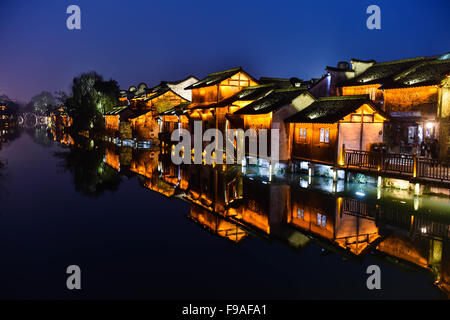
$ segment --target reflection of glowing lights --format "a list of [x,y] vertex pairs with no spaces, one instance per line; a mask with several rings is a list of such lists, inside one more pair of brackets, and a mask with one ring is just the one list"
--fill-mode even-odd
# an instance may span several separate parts
[[308,186],[308,181],[303,179],[301,179],[300,182],[300,186],[303,188],[307,188]]
[[420,191],[420,185],[421,184],[417,183],[415,185],[415,195],[419,195]]
[[404,190],[409,190],[410,188],[410,182],[406,180],[399,179],[395,179],[389,178],[390,179],[386,179],[387,184],[394,188]]
[[414,197],[414,209],[416,212],[419,208],[419,199],[418,197]]
[[354,193],[356,194],[356,195],[361,197],[365,197],[366,195],[364,192],[358,191]]
[[427,123],[426,124],[426,128],[431,129],[432,129],[434,125],[432,124],[434,123],[429,122]]
[[427,232],[427,228],[426,227],[422,227],[421,229],[421,233],[426,234]]
[[304,161],[301,161],[300,164],[300,169],[304,170],[308,170],[309,166],[309,163]]

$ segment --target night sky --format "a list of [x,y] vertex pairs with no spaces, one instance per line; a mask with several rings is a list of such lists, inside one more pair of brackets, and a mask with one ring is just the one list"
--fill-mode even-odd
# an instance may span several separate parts
[[[152,86],[163,80],[178,80],[190,74],[200,77],[210,73],[240,65],[253,76],[296,77],[304,79],[322,76],[326,65],[335,66],[338,61],[352,58],[373,59],[380,61],[444,53],[450,51],[450,30],[449,26],[450,0],[406,1],[381,0],[359,1],[265,1],[261,0],[189,1],[80,1],[47,0],[17,1],[0,0],[0,93],[23,102],[41,91],[68,90],[73,77],[83,72],[94,70],[106,77],[116,79],[123,89],[143,81]],[[71,3],[81,7],[81,30],[70,31],[66,27],[66,9]],[[381,7],[381,30],[366,29],[366,9],[371,3]]]

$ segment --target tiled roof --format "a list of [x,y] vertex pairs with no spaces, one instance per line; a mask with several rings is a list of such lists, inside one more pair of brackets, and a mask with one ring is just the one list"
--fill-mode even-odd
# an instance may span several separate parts
[[214,85],[221,82],[226,79],[227,79],[240,72],[246,72],[240,67],[236,67],[238,68],[235,68],[219,72],[209,74],[208,76],[203,79],[198,81],[187,87],[184,89],[192,89],[210,86]]
[[119,115],[120,113],[128,108],[128,106],[118,106],[120,107],[115,107],[110,110],[107,112],[105,112],[105,115]]
[[439,85],[446,76],[450,75],[450,59],[445,60],[441,60],[427,61],[415,66],[396,76],[393,81],[382,86],[382,89],[425,86],[434,85]]
[[293,99],[297,97],[308,89],[305,87],[299,87],[301,88],[279,89],[273,90],[269,93],[263,97],[238,110],[233,114],[265,114],[277,110],[278,108],[290,103]]
[[418,64],[430,58],[424,57],[420,57],[416,58],[391,61],[376,63],[372,66],[359,75],[343,83],[343,86],[352,86],[372,84],[382,84],[388,81],[392,80],[393,77],[417,64]]
[[186,103],[182,103],[174,107],[163,112],[159,113],[159,115],[178,115],[182,114],[185,110],[187,110],[190,103],[188,102]]
[[120,97],[127,97],[128,99],[145,98],[149,94],[157,92],[159,94],[151,96],[151,100],[152,99],[165,93],[172,89],[167,85],[175,85],[183,82],[192,77],[196,79],[197,78],[191,75],[183,79],[174,81],[162,81],[157,85],[149,89],[145,83],[140,83],[137,88],[133,86],[128,90],[120,90]]
[[264,77],[260,77],[259,79],[259,83],[262,84],[273,84],[277,86],[279,88],[290,88],[298,86],[305,84],[305,81],[295,77],[288,78],[284,78]]
[[356,95],[354,96],[344,96],[320,98],[304,109],[296,114],[286,119],[285,122],[306,123],[335,123],[350,113],[355,112],[362,104],[368,104],[384,115],[373,103],[370,99],[368,95]]

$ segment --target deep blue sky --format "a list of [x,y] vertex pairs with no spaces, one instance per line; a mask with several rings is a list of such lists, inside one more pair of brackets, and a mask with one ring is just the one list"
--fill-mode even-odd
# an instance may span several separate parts
[[[209,73],[240,65],[254,76],[297,77],[305,79],[322,76],[326,65],[335,65],[340,60],[348,60],[353,57],[380,61],[426,55],[433,55],[450,51],[450,29],[448,25],[450,10],[450,0],[407,1],[383,0],[324,1],[240,0],[145,1],[53,0],[10,1],[0,0],[0,93],[24,101],[43,90],[53,91],[62,89],[68,91],[72,78],[82,72],[94,70],[109,78],[117,79],[123,89],[143,81],[150,86],[162,80],[176,80],[191,74],[202,77]],[[69,31],[66,27],[66,7],[74,3],[81,7],[81,30]],[[372,4],[380,5],[381,10],[382,30],[368,30],[366,26],[366,8]]]

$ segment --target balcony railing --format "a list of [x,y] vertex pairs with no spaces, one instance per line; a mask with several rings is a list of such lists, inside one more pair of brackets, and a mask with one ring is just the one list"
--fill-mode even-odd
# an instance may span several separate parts
[[445,182],[450,182],[450,161],[444,161],[402,154],[370,152],[365,151],[344,149],[344,165],[348,168],[357,168],[369,171],[377,171],[381,173],[390,173],[404,175],[419,178],[438,180]]

